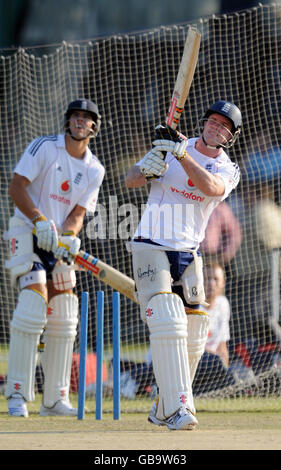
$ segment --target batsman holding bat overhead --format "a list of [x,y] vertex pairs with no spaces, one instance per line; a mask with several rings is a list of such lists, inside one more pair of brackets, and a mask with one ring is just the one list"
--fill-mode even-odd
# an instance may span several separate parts
[[200,137],[186,139],[168,126],[158,126],[157,131],[158,137],[153,143],[153,148],[135,165],[129,169],[126,180],[126,187],[131,188],[141,187],[151,180],[151,186],[146,208],[133,239],[128,246],[132,253],[133,269],[142,319],[147,323],[150,333],[150,341],[153,366],[159,392],[158,398],[149,415],[149,421],[157,425],[165,425],[172,430],[193,429],[197,423],[192,391],[192,383],[198,363],[203,352],[208,332],[208,317],[204,310],[205,300],[202,269],[202,257],[198,248],[203,239],[208,220],[215,207],[229,195],[239,182],[240,174],[238,166],[230,160],[224,149],[232,146],[239,134],[242,122],[240,111],[236,105],[227,101],[217,101],[209,108],[204,115]]
[[11,323],[7,385],[5,394],[8,401],[9,416],[28,416],[28,412],[26,402],[34,400],[34,383],[38,346],[43,330],[45,347],[41,359],[44,375],[44,388],[43,401],[40,411],[41,416],[56,415],[68,416],[77,414],[77,410],[72,407],[69,401],[69,392],[73,347],[78,319],[78,300],[73,291],[76,282],[75,269],[72,259],[80,250],[80,241],[78,235],[82,227],[86,209],[94,210],[104,175],[104,168],[97,158],[92,154],[88,146],[90,139],[98,134],[101,122],[99,112],[95,103],[86,99],[79,99],[70,103],[65,114],[65,134],[37,138],[27,147],[15,169],[11,183],[9,193],[16,207],[15,214],[11,219],[6,237],[10,242],[10,258],[6,265],[10,269],[12,284],[19,287],[20,292]]

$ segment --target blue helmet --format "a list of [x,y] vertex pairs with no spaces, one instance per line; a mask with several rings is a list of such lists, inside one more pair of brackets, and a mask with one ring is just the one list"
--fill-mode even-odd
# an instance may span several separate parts
[[101,123],[101,118],[97,105],[93,102],[87,99],[83,98],[74,101],[69,104],[67,110],[65,114],[65,129],[68,130],[68,122],[71,115],[73,111],[78,110],[86,111],[91,115],[94,122],[93,126],[92,127],[92,133],[91,137],[95,137],[98,133],[100,129]]
[[211,114],[216,113],[220,114],[228,118],[232,123],[232,132],[234,133],[239,129],[241,128],[242,124],[242,117],[240,109],[234,104],[228,101],[223,100],[219,100],[209,107],[205,114],[203,119],[208,119],[208,118]]
[[229,148],[233,145],[240,133],[242,124],[242,117],[240,109],[234,104],[228,101],[224,100],[219,100],[209,107],[203,117],[203,121],[209,119],[210,115],[216,113],[226,117],[231,121],[232,125],[231,134],[232,132],[232,137],[228,143],[222,146]]

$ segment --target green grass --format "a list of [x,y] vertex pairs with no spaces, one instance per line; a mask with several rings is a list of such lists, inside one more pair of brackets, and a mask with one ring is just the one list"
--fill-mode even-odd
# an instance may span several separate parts
[[8,346],[2,345],[0,345],[0,375],[5,375],[7,374],[8,362]]
[[209,398],[201,398],[195,399],[195,404],[197,411],[220,412],[281,412],[281,397],[275,397],[250,397],[228,398],[221,399],[217,398],[213,399]]
[[[264,398],[250,397],[243,397],[245,398],[225,399],[209,399],[195,398],[195,406],[198,413],[208,412],[209,413],[237,413],[244,412],[249,413],[272,412],[281,412],[281,397]],[[153,403],[151,399],[136,397],[136,400],[129,400],[121,397],[121,411],[124,413],[133,414],[137,414],[141,413],[148,414]],[[34,402],[28,404],[28,409],[31,414],[37,414],[40,408],[42,398],[42,394],[36,394],[36,398]],[[86,414],[95,414],[95,396],[86,399],[85,404]],[[103,413],[108,414],[112,413],[113,409],[113,402],[111,397],[105,397],[103,400]],[[7,414],[7,401],[2,394],[0,397],[0,414]],[[78,402],[78,398],[77,394],[71,394],[70,397],[72,405],[76,407]]]

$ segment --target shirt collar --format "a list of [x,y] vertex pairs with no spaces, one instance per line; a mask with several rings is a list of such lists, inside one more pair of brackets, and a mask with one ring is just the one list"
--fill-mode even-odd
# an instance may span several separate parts
[[56,143],[57,147],[60,147],[65,148],[65,135],[63,134],[59,134],[58,137],[58,139]]
[[[56,143],[57,147],[60,148],[66,149],[65,142],[65,134],[59,134],[58,137],[58,139]],[[89,163],[92,157],[92,153],[88,147],[87,146],[84,159],[80,161],[84,161],[85,163]]]

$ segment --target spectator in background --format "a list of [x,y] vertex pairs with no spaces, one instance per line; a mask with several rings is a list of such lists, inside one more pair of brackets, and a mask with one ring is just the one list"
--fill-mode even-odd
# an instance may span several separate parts
[[227,343],[230,338],[229,324],[230,318],[230,305],[228,299],[224,294],[225,282],[225,274],[221,264],[215,263],[205,267],[206,299],[209,304],[207,311],[209,314],[210,320],[208,338],[205,347],[206,352],[218,355],[227,368],[229,364],[229,357]]
[[206,301],[210,304],[206,310],[209,315],[209,332],[205,347],[205,351],[199,363],[193,382],[193,392],[196,394],[218,389],[235,383],[232,374],[228,371],[229,361],[228,342],[230,338],[230,331],[229,327],[230,315],[230,305],[228,299],[224,294],[225,282],[225,273],[223,267],[218,263],[215,262],[206,266],[204,270]]
[[207,259],[209,258],[221,263],[224,266],[232,260],[240,247],[242,240],[242,233],[239,221],[238,220],[232,211],[229,205],[225,202],[221,202],[214,210],[210,218],[207,226],[205,238],[200,247],[201,250]]

